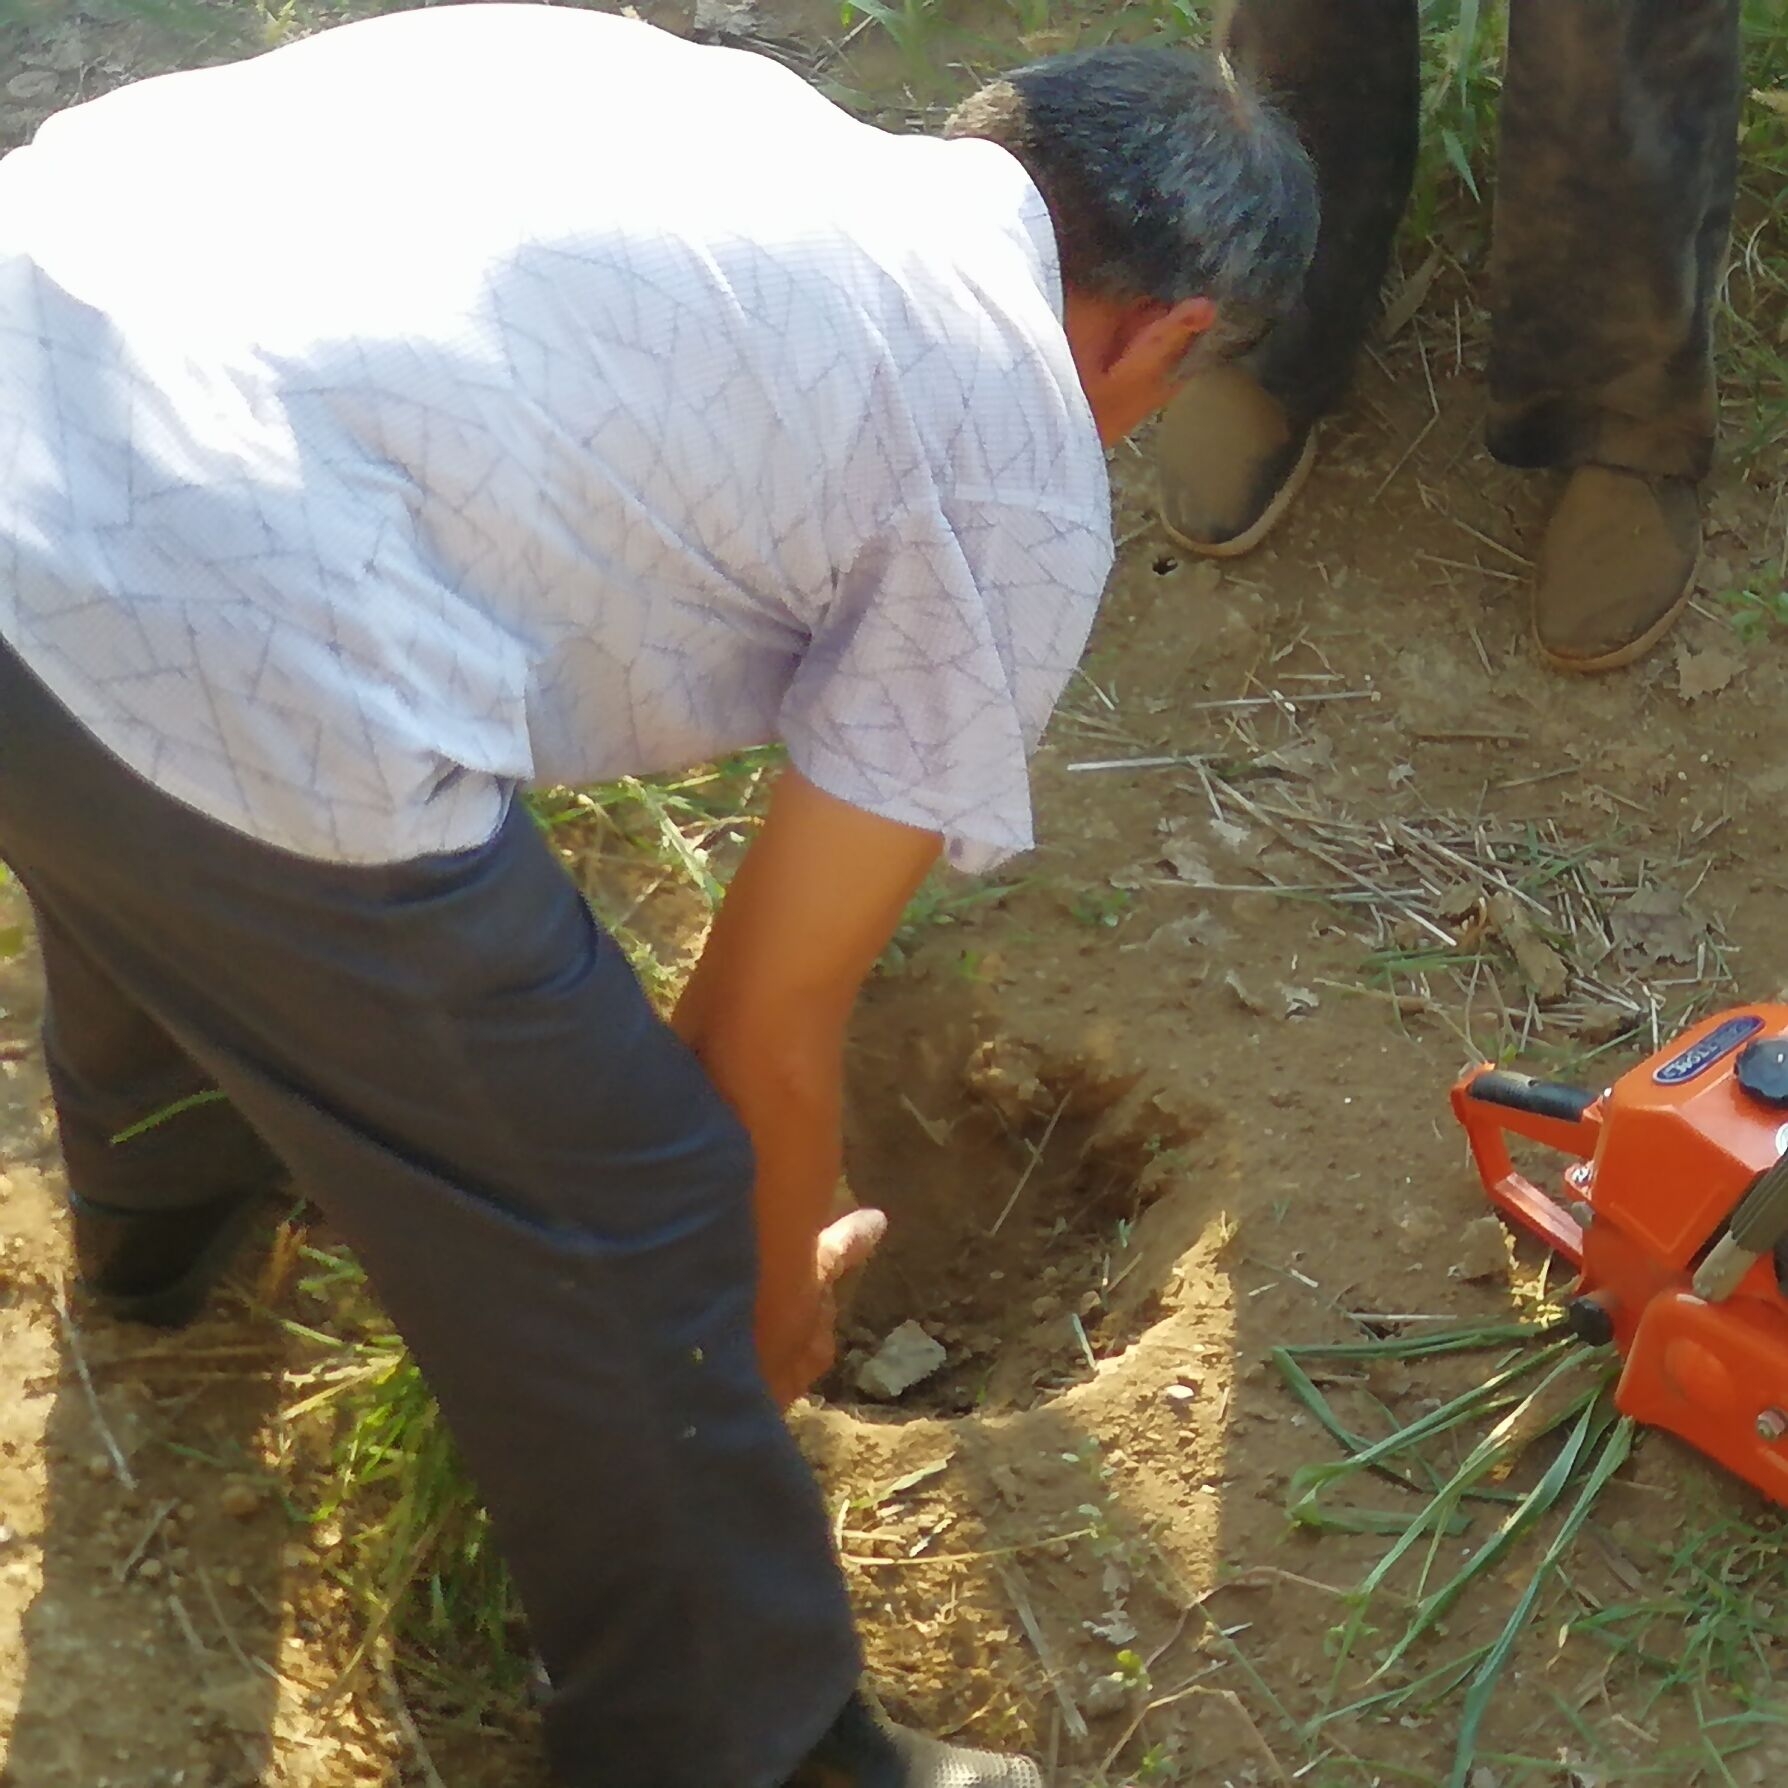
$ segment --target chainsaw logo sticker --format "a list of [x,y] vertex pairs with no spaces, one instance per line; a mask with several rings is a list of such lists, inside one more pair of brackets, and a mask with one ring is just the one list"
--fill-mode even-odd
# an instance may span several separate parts
[[1764,1027],[1764,1019],[1754,1014],[1733,1017],[1718,1025],[1704,1037],[1681,1051],[1654,1072],[1653,1078],[1657,1083],[1668,1086],[1680,1085],[1694,1079]]

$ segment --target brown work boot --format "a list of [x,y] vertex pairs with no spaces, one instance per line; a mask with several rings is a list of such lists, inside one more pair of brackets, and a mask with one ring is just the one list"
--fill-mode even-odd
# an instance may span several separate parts
[[1598,466],[1575,469],[1548,525],[1540,552],[1533,601],[1533,634],[1544,657],[1557,668],[1579,672],[1609,670],[1635,661],[1663,637],[1687,603],[1702,540],[1697,485],[1685,478],[1654,478]]
[[1028,1759],[967,1749],[943,1743],[903,1729],[873,1710],[865,1699],[854,1695],[836,1721],[783,1788],[1042,1788],[1041,1774]]
[[1160,519],[1168,535],[1190,552],[1213,557],[1239,557],[1258,545],[1286,512],[1304,482],[1315,454],[1315,428],[1294,426],[1281,404],[1242,368],[1227,365],[1194,377],[1163,413],[1155,435]]

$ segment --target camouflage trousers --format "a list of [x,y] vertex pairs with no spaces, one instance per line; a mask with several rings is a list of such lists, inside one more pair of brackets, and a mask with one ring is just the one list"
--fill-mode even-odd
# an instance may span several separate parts
[[[1492,262],[1489,448],[1500,459],[1519,466],[1605,465],[1656,475],[1703,476],[1711,458],[1716,414],[1710,324],[1726,251],[1736,181],[1740,0],[1510,0],[1510,43],[1501,112]],[[1253,369],[1301,425],[1335,405],[1371,321],[1415,165],[1420,107],[1418,0],[1237,0],[1225,23],[1231,57],[1267,85],[1299,129],[1317,165],[1324,211],[1317,252],[1299,312],[1258,349]]]

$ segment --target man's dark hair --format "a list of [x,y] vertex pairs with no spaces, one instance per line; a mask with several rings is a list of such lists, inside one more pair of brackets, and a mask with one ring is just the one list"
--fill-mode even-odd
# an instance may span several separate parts
[[1096,296],[1153,298],[1167,303],[1208,295],[1219,308],[1217,353],[1240,351],[1263,333],[1295,300],[1313,252],[1319,206],[1312,168],[1292,129],[1220,56],[1159,47],[1115,46],[1054,56],[1017,68],[958,106],[944,127],[946,136],[987,138],[1010,151],[1026,169],[1049,205],[1066,284]]

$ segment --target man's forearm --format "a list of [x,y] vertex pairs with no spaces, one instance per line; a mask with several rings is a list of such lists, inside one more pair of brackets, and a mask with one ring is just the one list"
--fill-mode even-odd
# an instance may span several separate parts
[[817,787],[791,767],[777,779],[763,826],[744,855],[672,1022],[752,1136],[757,1158],[756,1209],[759,1237],[758,1340],[766,1377],[779,1401],[791,1401],[825,1370],[831,1351],[832,1281],[861,1263],[879,1240],[880,1216],[865,1212],[828,1233],[824,1259],[820,1246],[841,1177],[842,1050],[853,1002],[912,894],[941,849],[938,835],[864,812]]
[[804,1388],[778,1382],[792,1355],[811,1335],[817,1302],[814,1262],[818,1235],[831,1218],[841,1173],[842,1037],[831,1025],[816,1025],[801,1035],[756,1036],[750,1027],[708,1025],[685,1037],[751,1136],[756,1160],[755,1203],[759,1261],[757,1336],[765,1371],[780,1398]]

